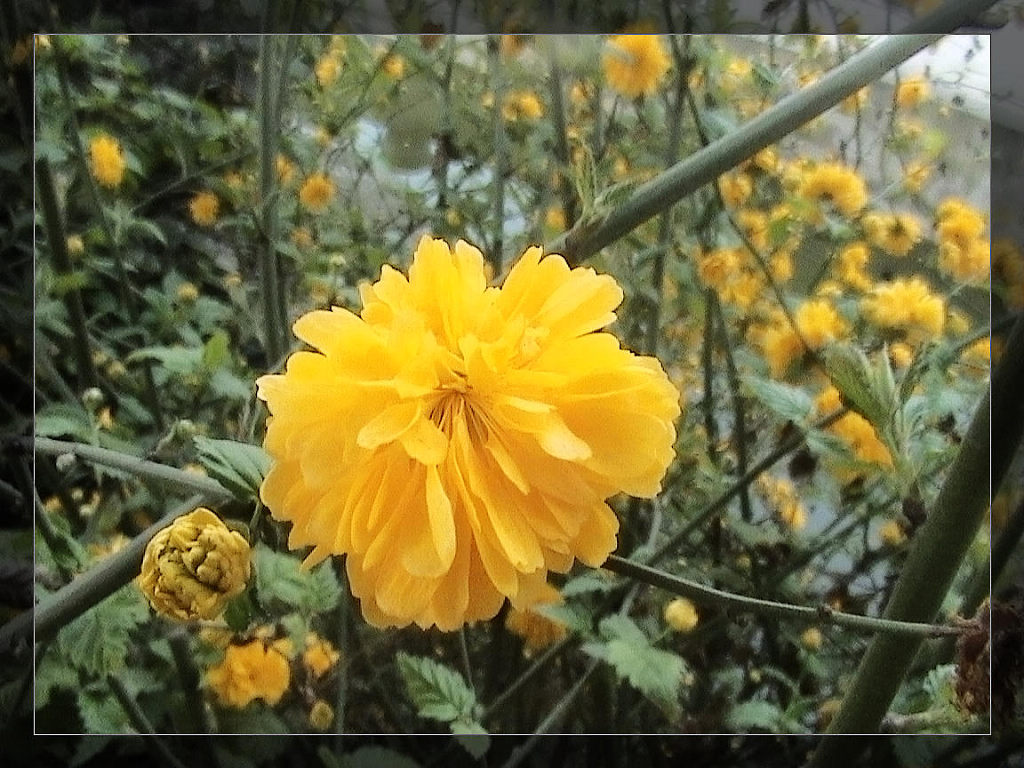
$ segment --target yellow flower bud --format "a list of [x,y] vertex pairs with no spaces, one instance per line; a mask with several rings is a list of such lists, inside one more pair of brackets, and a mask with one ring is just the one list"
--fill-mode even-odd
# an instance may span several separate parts
[[187,515],[180,517],[151,540],[145,551],[139,581],[140,587],[155,610],[167,616],[183,621],[216,618],[224,609],[229,600],[244,590],[250,574],[250,546],[242,535],[230,529],[210,510],[201,507]]
[[695,606],[689,599],[679,597],[667,604],[664,610],[664,618],[667,624],[675,631],[685,633],[692,631],[698,625],[699,617]]
[[326,731],[331,725],[334,719],[334,709],[329,703],[322,699],[317,699],[314,703],[309,714],[309,721],[312,727],[320,731]]
[[821,631],[816,627],[810,627],[801,634],[800,641],[804,648],[810,651],[817,651],[822,646],[823,638]]
[[319,679],[338,663],[340,655],[330,642],[322,638],[314,632],[306,636],[306,648],[302,657],[303,664],[313,679]]

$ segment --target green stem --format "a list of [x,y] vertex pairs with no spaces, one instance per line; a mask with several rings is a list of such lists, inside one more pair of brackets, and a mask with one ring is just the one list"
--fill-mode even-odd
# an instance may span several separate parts
[[200,493],[217,501],[224,501],[231,497],[230,492],[214,479],[101,447],[80,443],[56,440],[37,436],[34,441],[34,446],[37,453],[54,456],[70,454],[84,460],[121,470],[187,491]]
[[539,656],[530,665],[521,675],[504,689],[486,708],[483,714],[484,720],[498,709],[517,691],[540,671],[552,657],[572,642],[572,638],[565,638],[549,647]]
[[200,687],[200,678],[189,643],[187,631],[179,627],[170,634],[169,641],[172,653],[178,673],[186,703],[186,715],[191,726],[191,730],[196,733],[211,733],[210,724],[206,715],[206,709]]
[[823,624],[831,624],[895,636],[930,637],[961,634],[964,630],[959,627],[916,622],[900,621],[839,612],[823,607],[816,608],[783,603],[740,595],[711,587],[667,573],[657,569],[613,555],[601,566],[605,569],[678,595],[729,608],[737,608],[762,614],[801,619]]
[[273,37],[263,33],[260,40],[260,178],[259,213],[260,225],[259,260],[262,294],[264,325],[268,358],[273,361],[281,357],[286,346],[287,332],[280,327],[281,318],[286,314],[278,309],[283,300],[279,283],[276,245],[277,225],[276,162],[279,124],[275,122],[276,113],[272,95],[273,71]]
[[[991,426],[991,484],[999,487],[1024,431],[1024,402],[1018,395],[1024,383],[1024,320],[1018,319],[1011,331],[1003,357],[992,377],[991,393],[982,398],[943,485],[925,521],[914,537],[913,544],[884,612],[885,618],[903,621],[930,621],[938,612],[962,560],[981,523],[988,500],[989,485],[983,481],[990,469],[990,404],[996,417]],[[875,732],[907,673],[920,644],[920,638],[878,637],[869,645],[839,711],[828,728],[830,733]],[[816,767],[840,765],[857,758],[857,751],[839,747],[835,739],[821,741],[812,762]]]
[[[561,253],[572,264],[579,263],[681,199],[687,196],[764,148],[778,141],[842,101],[846,97],[939,39],[940,34],[892,36],[868,47],[835,68],[813,86],[797,91],[737,129],[683,160],[636,189],[626,201],[594,219],[581,223],[545,247],[545,251]],[[996,0],[968,0],[962,5],[988,7]]]
[[146,741],[155,755],[173,768],[186,768],[183,762],[176,757],[162,738],[157,735],[154,728],[141,708],[128,692],[121,680],[111,673],[107,678],[107,683],[118,702],[139,734],[151,736]]
[[504,75],[499,53],[499,36],[488,36],[488,62],[494,102],[492,108],[492,125],[494,149],[494,169],[493,173],[494,195],[494,241],[488,255],[496,278],[501,273],[503,258],[505,218],[505,178],[508,161],[508,153],[503,111],[505,91]]
[[[70,275],[73,269],[67,249],[66,236],[49,161],[41,157],[37,162],[37,185],[43,222],[55,270],[58,275]],[[91,345],[87,329],[87,322],[80,291],[76,286],[63,293],[62,297],[67,311],[73,335],[73,343],[78,373],[80,389],[98,385],[99,380],[92,362]]]

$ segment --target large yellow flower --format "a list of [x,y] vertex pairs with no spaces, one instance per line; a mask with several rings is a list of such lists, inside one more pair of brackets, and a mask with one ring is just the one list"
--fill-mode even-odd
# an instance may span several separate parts
[[653,93],[670,67],[670,59],[661,36],[655,35],[615,35],[608,40],[608,48],[603,59],[603,71],[608,84],[615,90],[628,98],[632,98]]
[[117,188],[123,180],[126,163],[122,149],[118,141],[106,134],[99,134],[90,141],[90,165],[92,174],[100,185],[109,188]]
[[259,378],[259,393],[271,412],[264,446],[275,461],[261,488],[261,498],[277,519],[292,522],[289,547],[314,547],[305,563],[314,564],[333,554],[345,555],[350,584],[367,620],[376,626],[435,625],[444,630],[493,617],[508,597],[516,606],[529,605],[543,593],[548,571],[566,572],[575,559],[598,567],[616,546],[617,518],[604,500],[619,492],[648,497],[656,494],[672,457],[679,397],[657,360],[624,350],[613,335],[598,330],[612,322],[624,294],[614,279],[587,268],[570,269],[562,257],[529,248],[499,288],[487,287],[481,251],[461,240],[451,249],[442,239],[422,238],[407,277],[386,265],[376,283],[361,288],[363,308],[359,316],[339,307],[305,314],[294,326],[297,335],[317,350],[293,353],[284,374]]

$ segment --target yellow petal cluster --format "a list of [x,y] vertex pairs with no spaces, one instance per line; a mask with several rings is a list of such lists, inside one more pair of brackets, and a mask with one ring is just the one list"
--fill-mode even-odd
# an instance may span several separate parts
[[676,632],[685,633],[691,632],[699,622],[699,614],[693,602],[686,598],[678,597],[669,602],[663,610],[663,617],[666,623]]
[[885,214],[875,212],[863,216],[861,222],[868,240],[874,245],[896,256],[906,256],[921,238],[921,226],[917,218],[910,214],[901,213]]
[[145,550],[138,583],[153,608],[160,613],[179,620],[212,619],[220,615],[229,600],[244,591],[250,574],[250,546],[242,535],[230,529],[211,510],[201,507],[178,519],[155,535]]
[[777,377],[783,376],[791,364],[804,353],[804,341],[814,351],[829,343],[846,335],[848,327],[831,302],[823,297],[805,300],[794,313],[795,328],[783,317],[779,317],[761,333],[758,339],[773,375]]
[[208,191],[201,191],[193,196],[189,203],[189,210],[191,218],[196,224],[206,227],[212,226],[216,222],[219,215],[220,205],[220,201],[215,193]]
[[936,209],[936,229],[939,241],[939,257],[938,262],[940,269],[959,281],[967,283],[981,283],[988,279],[990,266],[990,250],[988,237],[985,233],[987,223],[984,214],[969,204],[956,198],[947,198]]
[[896,90],[895,97],[896,102],[900,107],[909,108],[915,107],[928,98],[930,94],[930,86],[927,80],[922,77],[916,77],[901,81]]
[[338,663],[341,656],[331,643],[317,634],[311,632],[306,637],[306,647],[302,656],[303,665],[313,679],[319,679]]
[[821,203],[830,203],[841,213],[850,218],[856,215],[864,208],[868,198],[866,185],[862,177],[855,169],[839,163],[827,162],[816,165],[803,173],[798,190],[801,197]]
[[603,61],[603,70],[605,78],[610,87],[627,98],[633,98],[654,93],[670,67],[670,57],[662,37],[657,35],[615,35],[608,39]]
[[290,668],[288,660],[278,649],[260,639],[254,639],[242,645],[229,645],[221,662],[207,670],[206,683],[222,705],[239,709],[243,708],[256,699],[261,699],[273,707],[278,703],[290,685]]
[[512,122],[522,119],[527,120],[534,120],[541,117],[544,113],[543,105],[535,92],[525,90],[511,92],[506,96],[503,104],[502,113],[505,120]]
[[838,259],[838,275],[840,280],[850,287],[860,291],[867,291],[872,284],[866,270],[870,255],[870,251],[867,244],[858,241],[846,245],[840,252]]
[[275,518],[291,522],[290,548],[314,547],[305,562],[311,565],[333,554],[344,555],[351,587],[368,622],[378,626],[434,625],[446,631],[495,616],[506,598],[525,606],[544,588],[548,571],[566,572],[575,559],[598,567],[615,547],[618,521],[605,499],[620,492],[647,497],[656,494],[672,457],[680,398],[657,360],[624,350],[613,335],[599,330],[612,322],[624,294],[614,279],[588,268],[570,269],[562,257],[531,246],[512,268],[501,287],[487,287],[483,255],[473,245],[423,237],[407,276],[386,265],[377,283],[361,286],[362,310],[359,316],[340,307],[308,313],[295,323],[295,333],[315,350],[293,353],[283,375],[262,376],[256,383],[270,413],[264,446],[274,461],[260,494]]
[[731,207],[737,207],[746,203],[753,190],[753,181],[747,173],[732,173],[722,175],[718,181],[719,187],[724,203]]
[[342,65],[342,60],[341,49],[332,48],[320,57],[315,63],[314,70],[318,85],[322,88],[326,88],[333,84],[338,78],[340,74]]
[[100,185],[109,188],[116,188],[123,182],[126,163],[122,149],[117,140],[106,134],[99,134],[90,141],[90,166],[92,174]]
[[922,278],[914,276],[876,285],[861,301],[861,311],[868,320],[880,328],[905,330],[914,341],[939,336],[944,329],[946,318],[946,304],[942,297],[934,293]]
[[303,206],[308,210],[315,213],[323,212],[327,208],[335,193],[335,185],[328,175],[322,172],[316,172],[307,177],[299,191],[299,199]]
[[[863,461],[880,464],[887,467],[893,467],[892,458],[888,449],[878,436],[877,432],[867,419],[855,412],[849,412],[832,424],[829,430],[847,443],[857,458]],[[840,394],[834,386],[829,385],[819,395],[815,403],[817,411],[823,416],[838,410],[842,403]]]

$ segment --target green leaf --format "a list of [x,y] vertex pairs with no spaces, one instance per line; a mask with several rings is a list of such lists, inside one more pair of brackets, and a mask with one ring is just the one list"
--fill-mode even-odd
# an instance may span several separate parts
[[801,388],[785,384],[780,382],[751,375],[741,377],[744,384],[757,399],[784,419],[799,424],[804,423],[814,408],[814,402],[809,394]]
[[58,652],[80,671],[95,677],[105,677],[106,674],[120,670],[125,664],[129,650],[134,644],[130,637],[131,630],[149,619],[149,609],[141,593],[134,584],[127,584],[85,613],[63,627],[58,634],[56,644]]
[[77,691],[80,685],[79,674],[75,668],[66,663],[65,659],[54,653],[46,653],[36,666],[35,681],[35,709],[42,709],[47,705],[54,691],[60,689]]
[[778,731],[778,725],[783,713],[777,706],[769,702],[756,700],[750,700],[738,704],[731,709],[726,716],[725,721],[727,727],[730,731],[738,733],[748,732],[753,729],[759,729],[774,732]]
[[605,642],[588,642],[581,648],[590,655],[605,661],[613,667],[619,677],[627,680],[630,684],[663,710],[668,718],[676,719],[681,711],[678,696],[686,666],[682,658],[673,653],[652,647],[645,633],[628,617],[615,614],[602,620],[599,626],[600,634],[606,638]]
[[123,708],[106,685],[93,685],[79,691],[77,698],[77,706],[86,732],[102,734],[128,734],[136,732]]
[[198,453],[199,460],[212,478],[218,481],[242,501],[250,501],[258,498],[260,485],[270,468],[271,462],[269,455],[260,447],[236,441],[195,436],[193,440]]
[[574,183],[580,200],[582,204],[582,213],[588,213],[593,209],[597,196],[596,164],[592,153],[585,143],[577,144],[579,161],[575,163],[573,167]]
[[229,628],[236,632],[243,632],[254,622],[255,608],[248,591],[246,591],[229,601],[225,609],[223,617]]
[[157,360],[167,371],[175,374],[186,375],[196,372],[201,366],[203,361],[203,349],[180,347],[154,346],[139,349],[132,352],[125,359],[128,363],[149,359]]
[[450,726],[456,742],[460,744],[474,759],[480,760],[489,749],[491,742],[489,734],[480,724],[474,721],[454,721]]
[[286,606],[307,615],[327,612],[336,607],[341,596],[341,589],[330,562],[325,562],[310,570],[302,569],[300,561],[294,556],[275,552],[260,544],[254,551],[255,580],[257,600],[265,609],[281,608],[274,603],[282,603]]
[[882,434],[887,427],[896,409],[897,395],[895,383],[887,355],[881,355],[874,365],[861,349],[849,344],[832,344],[824,350],[823,357],[827,373],[840,394],[844,405],[866,418]]
[[51,293],[56,296],[62,296],[75,291],[79,291],[84,288],[89,284],[89,273],[83,270],[73,270],[68,272],[56,274],[53,277],[50,285]]
[[71,436],[83,441],[90,441],[93,431],[88,414],[81,406],[64,403],[51,403],[40,409],[35,418],[35,435],[41,437],[60,437]]
[[397,658],[397,664],[412,703],[416,706],[420,716],[452,724],[457,721],[463,724],[474,722],[477,706],[474,694],[461,674],[430,658],[412,656],[401,651]]
[[251,380],[242,379],[225,368],[219,368],[211,375],[209,383],[210,389],[215,395],[235,400],[246,400],[253,394],[253,386]]
[[204,367],[211,371],[218,369],[229,359],[229,339],[227,333],[222,330],[216,330],[206,342],[203,349],[202,358],[202,362]]

